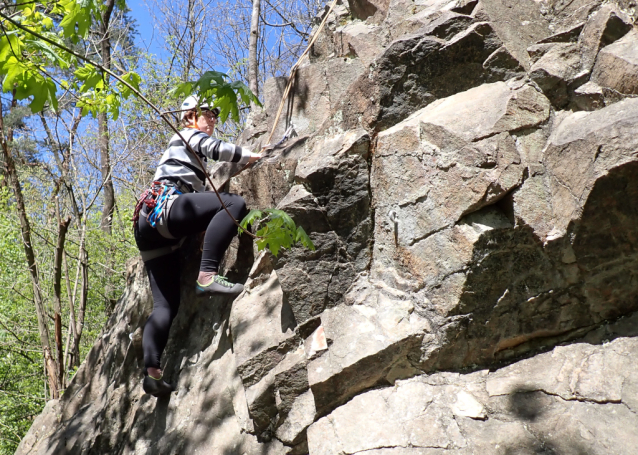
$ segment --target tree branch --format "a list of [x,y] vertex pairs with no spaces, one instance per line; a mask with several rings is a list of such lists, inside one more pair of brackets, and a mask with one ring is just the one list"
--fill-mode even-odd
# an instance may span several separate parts
[[[110,75],[130,89],[133,93],[141,99],[159,115],[167,124],[180,138],[186,146],[189,151],[199,164],[202,169],[206,168],[198,155],[193,149],[190,144],[183,136],[179,130],[166,118],[162,115],[161,111],[138,90],[115,73],[103,66],[79,54],[65,46],[58,43],[20,24],[2,13],[0,13],[0,17],[8,21],[18,28],[63,50],[92,65]],[[212,180],[207,173],[207,180],[213,189],[217,197],[225,211],[231,218],[236,226],[253,238],[258,238],[258,237],[242,227],[228,209]]]

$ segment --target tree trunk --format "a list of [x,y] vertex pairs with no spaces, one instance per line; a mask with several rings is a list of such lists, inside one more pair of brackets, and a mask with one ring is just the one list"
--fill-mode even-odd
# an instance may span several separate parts
[[[78,347],[71,344],[71,340],[76,341],[76,318],[74,304],[75,296],[71,289],[69,270],[62,234],[66,236],[71,220],[69,216],[66,222],[62,222],[62,215],[60,205],[59,194],[56,199],[56,214],[59,228],[58,245],[56,252],[54,274],[54,284],[56,312],[55,320],[56,340],[58,355],[59,372],[63,388],[67,381],[66,373],[70,365],[75,363],[71,359],[79,359]],[[69,132],[69,141],[67,146],[60,144],[56,137],[50,129],[44,115],[40,113],[40,118],[54,153],[53,155],[61,172],[60,185],[66,192],[73,212],[78,222],[82,223],[82,215],[79,209],[69,175],[71,164],[71,155],[75,137],[82,118],[81,113],[74,117],[72,126]],[[56,316],[61,313],[61,285],[62,265],[64,269],[64,275],[69,305],[69,326],[62,358],[60,356],[62,344],[61,333],[61,319]],[[69,347],[73,347],[73,350],[69,356]]]
[[190,37],[184,58],[185,58],[185,63],[182,76],[183,80],[190,80],[190,71],[195,65],[196,44],[198,44],[197,19],[194,11],[195,5],[195,0],[188,0],[188,4],[187,17],[185,26],[187,27]]
[[41,345],[43,352],[52,399],[58,399],[60,387],[59,381],[58,366],[51,353],[51,349],[49,332],[44,304],[40,291],[39,274],[31,239],[31,231],[21,187],[13,159],[10,152],[8,143],[12,138],[12,132],[8,131],[5,136],[2,107],[0,102],[0,139],[2,152],[5,163],[5,172],[8,177],[14,193],[16,206],[19,215],[23,245],[32,283]]
[[[107,113],[98,113],[98,141],[100,153],[100,165],[103,184],[104,203],[102,213],[102,228],[106,233],[110,235],[112,231],[112,220],[115,203],[115,199],[110,158],[109,141],[108,118]],[[106,69],[110,69],[111,57],[111,46],[109,32],[109,26],[115,0],[107,0],[100,24],[100,49],[102,64]],[[108,80],[108,74],[102,74]]]
[[53,272],[54,280],[53,284],[54,292],[54,311],[55,333],[55,340],[57,353],[58,375],[59,384],[61,388],[65,387],[64,355],[62,331],[62,314],[61,291],[62,267],[62,261],[64,254],[66,236],[71,220],[70,216],[62,222],[58,198],[56,195],[56,212],[58,224],[58,238],[55,251]]
[[[85,280],[86,268],[83,264],[86,256],[85,251],[85,244],[86,224],[81,224],[80,252],[77,263],[76,274],[73,288],[70,292],[70,283],[67,284],[69,294],[71,330],[67,333],[67,339],[65,351],[66,367],[67,371],[72,366],[79,366],[79,343],[81,338],[80,327],[84,320],[84,312],[82,311],[81,317],[76,317],[75,306],[78,283],[80,282],[80,274],[82,274],[81,295],[81,307],[84,308],[86,304],[86,298],[88,287],[88,280]],[[66,265],[66,256],[65,259],[65,266],[68,274],[68,268]],[[71,351],[69,354],[69,345],[71,345]]]
[[[112,174],[112,168],[110,160],[110,140],[107,113],[98,113],[98,140],[100,152],[100,168],[103,185],[103,205],[101,221],[102,230],[107,234],[111,236],[112,232],[113,218],[115,206],[115,197]],[[100,24],[100,49],[102,64],[106,69],[111,69],[111,50],[110,33],[109,28],[111,15],[115,4],[115,0],[107,0]],[[110,281],[110,277],[111,273],[106,269],[107,281],[104,291],[106,298],[106,307],[109,308],[110,297],[113,291]],[[109,75],[106,73],[102,73],[108,85],[109,79]],[[109,255],[112,262],[113,254],[112,249]],[[79,350],[79,342],[75,345]]]
[[[64,369],[66,372],[73,363],[72,359],[79,358],[79,350],[75,343],[77,329],[76,328],[76,320],[74,300],[75,300],[75,296],[71,289],[69,275],[69,270],[66,255],[64,255],[63,260],[64,265],[69,306],[69,328],[65,345],[64,357],[65,361],[64,365]],[[71,345],[71,338],[73,341],[72,351],[69,355],[69,348]]]
[[[79,252],[79,262],[78,260],[79,273],[81,276],[80,304],[79,305],[75,331],[74,348],[73,352],[79,352],[80,342],[83,330],[88,293],[88,255],[85,244],[86,242],[86,224],[83,224]],[[71,365],[79,366],[79,356],[74,355],[73,363]]]
[[258,49],[259,31],[260,9],[260,4],[261,0],[253,0],[249,47],[249,72],[248,77],[249,83],[249,87],[256,96],[259,96],[259,88],[258,79],[259,75],[258,70]]
[[98,113],[98,120],[99,141],[100,155],[100,167],[103,183],[103,192],[104,198],[101,223],[102,228],[109,236],[112,232],[112,219],[114,210],[115,200],[113,182],[112,178],[109,151],[109,142],[108,119],[106,113]]

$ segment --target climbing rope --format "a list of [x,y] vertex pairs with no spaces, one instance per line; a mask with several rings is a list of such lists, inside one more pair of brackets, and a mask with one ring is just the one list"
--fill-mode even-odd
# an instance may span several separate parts
[[[294,82],[296,73],[303,60],[308,54],[311,48],[318,38],[326,23],[328,18],[336,5],[338,0],[333,0],[319,27],[304,52],[293,66],[291,69],[289,79],[277,112],[273,126],[267,141],[265,142],[269,144],[273,136],[281,116],[285,103],[286,102]],[[264,146],[261,151],[266,150]]]
[[[288,78],[288,82],[279,105],[273,126],[266,142],[267,145],[262,146],[260,153],[262,153],[266,150],[275,148],[287,140],[294,131],[293,125],[290,125],[280,141],[273,145],[270,144],[275,131],[278,125],[284,107],[294,83],[296,73],[304,58],[308,55],[311,48],[314,44],[319,36],[338,1],[339,0],[333,0],[328,10],[319,26],[302,55],[299,58],[295,64],[291,67],[290,74]],[[230,177],[231,179],[241,173],[249,167],[249,163]]]

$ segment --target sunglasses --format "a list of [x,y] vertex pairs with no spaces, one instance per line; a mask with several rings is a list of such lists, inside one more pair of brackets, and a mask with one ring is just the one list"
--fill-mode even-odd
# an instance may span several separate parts
[[209,119],[217,119],[219,116],[220,110],[217,108],[212,109],[214,110],[202,109],[202,115],[206,116]]

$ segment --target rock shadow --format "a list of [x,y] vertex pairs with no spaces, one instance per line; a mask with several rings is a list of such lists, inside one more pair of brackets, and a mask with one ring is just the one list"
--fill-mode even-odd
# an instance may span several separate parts
[[505,455],[592,455],[594,452],[579,441],[580,437],[576,431],[556,431],[555,424],[551,422],[551,408],[559,398],[549,396],[545,392],[523,385],[514,387],[508,394],[506,408],[510,418],[522,423],[530,437],[512,441],[504,447],[502,452],[496,452]]
[[520,443],[514,446],[505,447],[502,455],[593,455],[593,453],[586,448],[578,445],[572,445],[565,450],[562,446],[558,446],[550,441],[542,440],[531,443]]
[[[95,351],[95,356],[104,356],[103,369],[97,374],[103,374],[116,384],[116,391],[104,393],[100,398],[109,400],[111,404],[86,406],[83,411],[74,415],[62,432],[58,431],[48,444],[57,453],[141,453],[179,454],[193,452],[197,447],[209,444],[210,434],[227,419],[235,417],[231,398],[222,391],[214,396],[203,397],[197,407],[204,412],[196,418],[202,422],[193,428],[206,428],[204,432],[192,435],[169,429],[174,425],[170,422],[177,414],[170,404],[179,392],[186,393],[195,386],[199,390],[218,390],[221,383],[217,373],[203,375],[201,382],[194,385],[191,377],[180,381],[182,369],[199,364],[201,354],[213,345],[214,351],[199,368],[210,369],[212,364],[232,349],[232,342],[228,334],[228,322],[232,299],[222,297],[204,298],[195,296],[193,284],[199,267],[200,253],[198,238],[192,238],[187,241],[181,254],[182,273],[180,309],[169,334],[169,342],[163,355],[165,377],[178,386],[177,392],[168,397],[158,399],[142,394],[139,385],[141,378],[141,366],[134,344],[127,336],[123,336],[120,344],[105,353]],[[99,427],[95,441],[90,442],[90,434],[86,435],[87,420],[93,420]],[[252,264],[252,247],[251,260],[237,267],[237,273],[247,275],[247,267]],[[222,449],[224,453],[245,453],[231,445]],[[69,439],[75,437],[79,439],[72,448],[66,449]],[[119,406],[111,406],[117,399],[117,392],[121,398]],[[120,365],[116,371],[106,365]],[[140,318],[140,324],[144,324],[145,318]],[[220,450],[225,445],[220,443]]]
[[281,310],[281,318],[280,316],[281,324],[281,332],[285,333],[289,330],[295,330],[297,324],[293,309],[287,297],[284,293],[283,298],[283,302]]
[[[309,95],[310,90],[305,80],[300,77],[299,71],[296,71],[295,78],[291,90],[285,102],[278,127],[283,133],[292,123],[293,115],[301,115],[305,117],[305,113],[308,107]],[[276,112],[279,106],[289,79],[285,77],[278,77],[276,80],[276,86],[277,96],[272,98],[278,101],[274,107],[274,112]],[[275,138],[275,142],[280,139]]]
[[[627,163],[613,169],[597,180],[584,206],[580,220],[572,221],[562,237],[542,243],[528,225],[485,231],[475,244],[459,303],[450,315],[456,317],[453,323],[443,327],[441,334],[443,346],[437,355],[425,360],[427,370],[456,370],[505,364],[534,352],[550,349],[560,343],[576,340],[610,322],[638,311],[638,163]],[[595,337],[590,337],[589,342],[596,342]]]
[[524,386],[519,386],[510,392],[508,399],[508,408],[511,414],[517,418],[517,419],[529,422],[534,422],[541,418],[545,410],[545,406],[538,395],[543,393],[535,389]]

